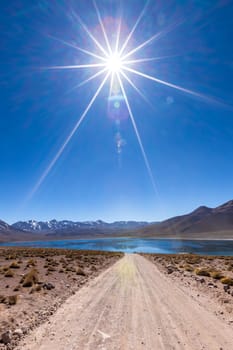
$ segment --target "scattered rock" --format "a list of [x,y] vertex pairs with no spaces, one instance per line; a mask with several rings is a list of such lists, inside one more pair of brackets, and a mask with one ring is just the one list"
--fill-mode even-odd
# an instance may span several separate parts
[[173,272],[177,271],[177,268],[176,267],[172,265],[169,265],[165,268],[167,268],[167,272],[168,274],[172,274]]
[[48,282],[50,283],[45,283],[42,285],[43,289],[50,290],[55,288],[55,287],[52,283]]
[[2,334],[1,339],[2,343],[4,343],[6,345],[10,343],[12,339],[12,332],[9,330]]
[[22,329],[18,328],[19,329],[15,329],[13,333],[13,335],[16,335],[18,337],[24,336],[22,335],[24,334]]

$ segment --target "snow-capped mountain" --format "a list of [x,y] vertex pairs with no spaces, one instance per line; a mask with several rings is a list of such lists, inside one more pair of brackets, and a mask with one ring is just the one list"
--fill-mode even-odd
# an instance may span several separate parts
[[4,231],[9,230],[9,225],[3,221],[1,219],[0,222],[0,231]]
[[73,231],[85,230],[86,229],[91,230],[100,229],[98,228],[105,229],[132,229],[140,227],[147,226],[148,224],[147,222],[125,221],[118,221],[111,223],[107,223],[101,220],[94,221],[76,222],[71,221],[67,220],[58,221],[54,219],[49,221],[38,221],[34,220],[24,221],[20,221],[13,224],[12,227],[24,231],[33,232],[31,231],[38,232],[49,232],[53,231],[53,232],[66,230]]

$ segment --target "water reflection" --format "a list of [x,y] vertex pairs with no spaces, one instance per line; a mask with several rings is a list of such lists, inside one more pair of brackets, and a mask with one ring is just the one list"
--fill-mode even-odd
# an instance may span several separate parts
[[95,250],[118,251],[129,253],[137,252],[169,254],[176,253],[191,253],[211,255],[233,255],[233,240],[192,240],[161,239],[150,239],[128,238],[100,238],[98,239],[65,240],[53,241],[41,241],[29,242],[7,243],[1,244],[1,246],[14,246],[58,248],[73,249]]

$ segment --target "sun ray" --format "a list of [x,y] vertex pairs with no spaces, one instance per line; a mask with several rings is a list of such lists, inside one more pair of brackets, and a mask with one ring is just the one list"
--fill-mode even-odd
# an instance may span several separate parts
[[108,53],[99,42],[95,37],[90,31],[88,28],[77,14],[77,13],[74,12],[74,14],[80,24],[84,30],[96,45],[104,54],[106,56],[108,56]]
[[121,70],[121,74],[128,82],[133,88],[142,98],[145,102],[149,104],[152,109],[154,109],[153,105],[150,102],[146,97],[136,86],[128,76],[122,71]]
[[119,52],[119,48],[120,38],[121,30],[122,20],[120,16],[118,27],[117,30],[116,38],[115,51],[115,52]]
[[135,133],[140,147],[145,164],[146,167],[148,172],[149,177],[150,177],[153,188],[156,194],[157,195],[158,195],[158,191],[151,168],[151,167],[142,142],[141,137],[136,124],[135,119],[132,112],[125,90],[124,86],[121,79],[120,75],[117,73],[118,80],[122,91],[129,114]]
[[110,82],[109,97],[110,98],[112,94],[113,87],[114,77],[114,73],[112,73],[111,76]]
[[164,30],[157,33],[152,36],[141,44],[134,48],[122,57],[123,61],[124,60],[128,57],[129,57],[133,54],[137,52],[143,48],[148,45],[156,39],[157,39],[171,31],[178,26],[184,23],[184,20],[178,22],[174,24],[173,24]]
[[95,0],[93,0],[93,2],[98,18],[103,34],[105,39],[106,45],[108,49],[110,55],[112,54],[112,50],[110,45],[106,31],[102,20],[101,15]]
[[54,66],[44,67],[44,69],[52,70],[56,70],[71,69],[78,69],[91,68],[106,67],[106,63],[96,63],[94,64],[90,64],[74,65],[70,65],[58,66]]
[[119,55],[122,55],[131,38],[135,31],[142,18],[144,15],[148,5],[150,1],[151,0],[147,0],[145,5],[142,10],[133,27],[125,41],[122,46],[119,52]]
[[102,74],[107,71],[107,68],[106,67],[100,71],[98,71],[98,72],[94,74],[90,77],[81,82],[82,83],[77,84],[71,88],[71,89],[66,92],[69,93],[74,90],[80,88],[82,86],[83,86],[89,82],[93,80],[97,77],[101,75]]
[[60,39],[51,35],[47,35],[47,37],[48,37],[63,44],[64,45],[75,49],[79,51],[87,54],[88,55],[101,60],[104,60],[105,58],[94,53],[90,51],[80,47],[74,44],[68,42],[62,39]]
[[31,192],[28,197],[29,200],[33,195],[39,188],[54,166],[60,157],[75,133],[78,129],[85,118],[88,112],[92,106],[103,87],[107,80],[110,74],[109,72],[108,72],[103,80],[89,103],[78,121],[68,136],[65,141],[56,154],[36,184]]
[[161,60],[171,58],[177,57],[180,55],[171,55],[169,56],[165,56],[151,57],[138,59],[130,60],[127,61],[123,60],[124,65],[130,64],[134,64],[146,62]]
[[202,99],[208,102],[213,102],[217,103],[217,101],[202,94],[180,86],[154,77],[149,75],[133,69],[128,67],[124,67],[124,69],[130,72],[140,76],[147,79],[151,80],[155,82],[169,87],[194,96]]
[[162,35],[162,32],[159,32],[155,34],[147,40],[145,41],[141,44],[136,47],[123,56],[123,60],[127,59],[126,58],[131,56],[138,51],[141,50],[141,49],[149,44],[157,38]]

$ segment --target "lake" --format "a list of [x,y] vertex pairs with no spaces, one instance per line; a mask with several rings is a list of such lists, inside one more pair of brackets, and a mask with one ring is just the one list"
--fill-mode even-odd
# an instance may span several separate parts
[[96,239],[65,240],[49,241],[44,241],[4,243],[0,244],[2,246],[13,246],[17,247],[22,246],[26,247],[53,248],[75,249],[82,250],[94,250],[117,251],[129,253],[137,252],[169,254],[182,253],[191,253],[207,255],[229,255],[233,256],[233,240],[185,240],[171,239],[127,238],[100,238]]

